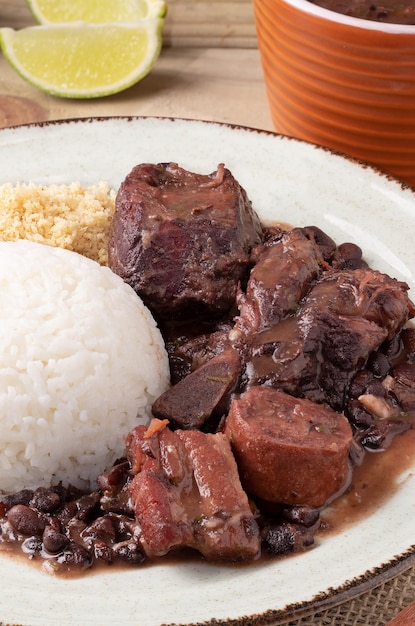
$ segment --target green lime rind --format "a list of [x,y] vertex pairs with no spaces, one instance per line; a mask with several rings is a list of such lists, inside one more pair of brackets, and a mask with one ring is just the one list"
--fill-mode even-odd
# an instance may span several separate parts
[[87,23],[100,23],[131,22],[146,18],[165,17],[167,10],[167,3],[163,0],[61,0],[57,2],[53,0],[26,0],[26,4],[37,21],[41,24],[64,23],[83,21]]
[[83,24],[73,23],[35,26],[17,31],[7,28],[0,28],[0,46],[7,61],[22,78],[35,87],[51,95],[64,98],[83,99],[98,98],[118,93],[136,84],[150,72],[160,55],[162,43],[163,18],[155,18],[133,23],[95,24]]

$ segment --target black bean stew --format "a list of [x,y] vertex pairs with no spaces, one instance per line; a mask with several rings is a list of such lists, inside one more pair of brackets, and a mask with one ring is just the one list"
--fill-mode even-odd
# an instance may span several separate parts
[[312,3],[335,12],[350,16],[373,21],[398,24],[415,25],[415,4],[413,0],[314,0],[310,0]]
[[97,476],[95,489],[86,494],[61,484],[0,496],[0,543],[6,549],[18,547],[32,560],[43,561],[50,572],[81,571],[97,563],[141,564],[170,554],[199,553],[207,560],[236,563],[257,561],[261,555],[283,555],[311,548],[327,505],[349,491],[354,471],[370,453],[387,450],[396,436],[410,430],[415,413],[415,329],[409,325],[415,316],[408,285],[367,266],[360,248],[351,242],[338,244],[316,226],[289,228],[262,226],[244,190],[222,163],[210,176],[194,174],[171,164],[144,164],[133,169],[119,189],[110,240],[109,266],[132,286],[149,307],[164,336],[169,359],[172,385],[153,403],[151,423],[126,433],[125,457]]

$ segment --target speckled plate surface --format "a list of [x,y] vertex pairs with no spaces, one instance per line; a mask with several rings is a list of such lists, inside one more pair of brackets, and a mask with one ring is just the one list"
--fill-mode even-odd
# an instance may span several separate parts
[[[43,183],[79,181],[90,185],[105,179],[116,188],[133,166],[142,161],[157,162],[176,161],[183,167],[208,174],[221,162],[225,163],[247,191],[257,212],[264,221],[276,220],[298,225],[316,224],[339,241],[353,241],[361,246],[369,263],[415,287],[415,247],[412,240],[415,229],[415,192],[365,166],[321,148],[269,133],[205,122],[150,118],[110,118],[59,122],[0,130],[0,183],[18,181]],[[105,569],[98,573],[72,579],[55,578],[0,553],[0,622],[22,626],[81,624],[156,626],[163,624],[261,624],[282,623],[293,617],[343,601],[392,576],[415,563],[415,460],[399,478],[399,487],[387,503],[343,532],[318,541],[314,549],[298,556],[247,567],[218,566],[201,562],[169,563],[123,570]]]

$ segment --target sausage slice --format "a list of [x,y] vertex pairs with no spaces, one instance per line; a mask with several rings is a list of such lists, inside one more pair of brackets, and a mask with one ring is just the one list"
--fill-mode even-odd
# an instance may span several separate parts
[[269,502],[320,507],[346,486],[349,474],[348,452],[352,442],[352,429],[344,416],[322,405],[288,395],[280,390],[264,386],[253,386],[238,399],[233,400],[223,430],[230,438],[244,488],[253,495]]

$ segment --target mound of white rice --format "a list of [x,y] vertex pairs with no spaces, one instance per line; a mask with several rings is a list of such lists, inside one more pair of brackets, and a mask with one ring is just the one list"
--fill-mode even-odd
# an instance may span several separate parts
[[7,492],[61,482],[81,487],[92,486],[99,472],[112,464],[116,458],[123,455],[126,434],[139,423],[148,423],[152,401],[168,386],[168,360],[161,335],[151,315],[133,290],[109,269],[74,252],[26,241],[0,243],[0,491]]

